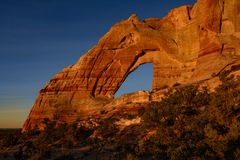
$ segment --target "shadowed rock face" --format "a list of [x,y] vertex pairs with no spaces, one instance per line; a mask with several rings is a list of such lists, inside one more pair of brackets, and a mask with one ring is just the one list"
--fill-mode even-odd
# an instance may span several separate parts
[[[23,127],[23,131],[35,128],[44,128],[42,121],[46,118],[63,122],[72,122],[78,119],[83,119],[95,113],[110,104],[114,95],[129,74],[135,70],[139,65],[150,62],[154,64],[154,75],[152,85],[152,93],[156,92],[166,85],[171,86],[177,82],[183,84],[198,82],[203,80],[210,79],[213,73],[218,73],[227,66],[233,64],[238,61],[240,52],[240,0],[198,0],[194,6],[185,6],[171,10],[167,16],[161,19],[155,18],[151,18],[140,21],[136,15],[132,15],[129,19],[118,23],[112,27],[106,35],[102,37],[97,45],[80,58],[76,64],[65,68],[59,73],[53,77],[50,81],[40,92],[30,114]],[[140,99],[135,96],[133,99]]]

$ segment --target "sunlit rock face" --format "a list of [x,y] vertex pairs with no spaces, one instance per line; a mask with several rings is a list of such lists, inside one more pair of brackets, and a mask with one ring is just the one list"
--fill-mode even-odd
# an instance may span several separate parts
[[[213,73],[217,74],[226,67],[235,63],[239,60],[240,48],[240,0],[198,0],[194,6],[184,6],[171,10],[168,15],[161,19],[157,18],[148,18],[141,22],[135,14],[126,20],[118,23],[111,28],[99,41],[97,45],[82,56],[76,64],[65,68],[59,73],[54,76],[40,92],[34,105],[23,127],[23,131],[38,128],[44,128],[43,119],[47,119],[70,123],[76,120],[83,119],[92,115],[106,106],[113,101],[113,96],[129,74],[135,70],[140,65],[146,63],[154,63],[154,75],[152,85],[152,92],[155,93],[167,85],[172,86],[177,82],[183,84],[193,83],[209,79]],[[132,99],[142,99],[133,96]]]

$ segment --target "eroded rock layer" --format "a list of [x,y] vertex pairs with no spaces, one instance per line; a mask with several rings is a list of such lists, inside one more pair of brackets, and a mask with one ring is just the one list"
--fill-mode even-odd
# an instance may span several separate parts
[[132,15],[129,19],[118,23],[112,27],[108,33],[100,39],[99,43],[80,58],[76,64],[65,68],[51,79],[49,83],[41,90],[33,107],[23,127],[23,131],[36,128],[44,128],[43,121],[45,119],[55,120],[63,122],[70,122],[87,117],[100,110],[113,101],[113,96],[129,74],[135,70],[140,65],[146,63],[154,63],[154,75],[152,85],[152,93],[157,92],[166,85],[171,86],[177,83],[185,84],[197,82],[209,79],[213,73],[217,74],[226,67],[235,63],[239,59],[240,49],[240,0],[198,0],[196,4],[192,6],[184,6],[171,10],[167,16],[161,19],[157,18],[150,18],[140,21],[136,15]]

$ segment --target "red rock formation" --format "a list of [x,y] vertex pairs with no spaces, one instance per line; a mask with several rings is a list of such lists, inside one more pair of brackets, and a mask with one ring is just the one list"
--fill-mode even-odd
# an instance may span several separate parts
[[140,65],[146,63],[154,63],[154,74],[152,87],[152,91],[155,92],[161,89],[165,85],[171,86],[177,82],[182,84],[200,81],[211,78],[212,73],[218,73],[228,65],[233,63],[239,59],[240,49],[240,1],[236,0],[227,1],[225,0],[198,0],[194,6],[185,6],[171,10],[167,16],[161,19],[155,18],[151,18],[140,21],[136,15],[132,15],[129,19],[118,23],[112,27],[108,33],[101,39],[97,45],[80,58],[76,64],[65,68],[53,78],[50,81],[41,91],[23,127],[23,131],[35,128],[44,128],[42,121],[46,118],[66,122],[71,122],[79,119],[83,119],[103,108],[111,101],[115,93],[129,74],[133,71]]

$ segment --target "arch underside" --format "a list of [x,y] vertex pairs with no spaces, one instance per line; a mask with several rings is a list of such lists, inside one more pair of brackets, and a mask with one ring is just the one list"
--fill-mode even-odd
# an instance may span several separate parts
[[[183,81],[189,78],[192,74],[192,70],[188,68],[193,68],[193,64],[195,68],[195,62],[191,62],[190,61],[189,66],[185,66],[180,62],[170,56],[165,52],[161,50],[154,50],[150,51],[142,51],[142,53],[138,56],[132,62],[125,71],[121,75],[121,70],[117,72],[108,72],[112,75],[108,75],[107,73],[103,73],[99,79],[97,80],[98,84],[95,87],[92,96],[96,97],[101,96],[113,97],[129,75],[139,67],[140,65],[148,63],[152,63],[153,65],[153,77],[148,77],[152,79],[153,79],[152,84],[152,91],[156,91],[167,85],[172,85],[176,83],[179,79]],[[116,84],[110,83],[99,83],[100,82],[107,81],[113,77],[117,77],[115,83]],[[181,78],[180,78],[185,69],[185,73],[186,71],[185,77]],[[123,67],[118,67],[115,68],[119,68],[123,69]]]

